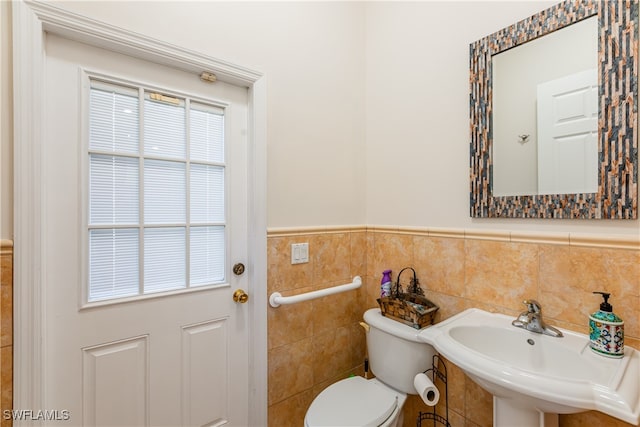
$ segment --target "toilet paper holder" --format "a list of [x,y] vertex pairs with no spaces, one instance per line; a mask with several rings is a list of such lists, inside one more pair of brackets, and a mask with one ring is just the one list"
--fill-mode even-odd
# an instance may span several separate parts
[[[422,421],[432,420],[432,423],[425,424],[425,427],[429,425],[435,426],[440,424],[446,427],[451,427],[448,418],[449,413],[448,400],[448,395],[447,372],[446,365],[442,359],[437,354],[432,357],[432,367],[423,372],[425,374],[430,377],[433,384],[443,383],[444,387],[445,416],[439,415],[436,409],[436,405],[432,406],[432,410],[427,412],[420,411],[417,420],[417,427],[422,427]],[[442,398],[442,393],[440,393],[440,398]]]

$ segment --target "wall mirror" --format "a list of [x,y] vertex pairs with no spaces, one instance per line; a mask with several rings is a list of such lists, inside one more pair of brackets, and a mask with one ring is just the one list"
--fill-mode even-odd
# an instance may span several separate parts
[[473,43],[470,47],[470,119],[471,140],[470,155],[471,177],[470,207],[472,217],[539,218],[585,218],[638,219],[637,69],[638,40],[638,0],[614,0],[597,2],[593,0],[567,0]]

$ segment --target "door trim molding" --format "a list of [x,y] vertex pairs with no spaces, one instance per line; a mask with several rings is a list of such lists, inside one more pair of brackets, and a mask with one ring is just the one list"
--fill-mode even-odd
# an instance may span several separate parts
[[[44,340],[44,259],[46,255],[43,243],[42,232],[48,225],[42,202],[47,185],[41,178],[44,111],[41,104],[45,64],[44,35],[50,33],[98,47],[111,50],[198,74],[204,70],[215,73],[219,80],[249,88],[249,157],[248,162],[249,250],[248,271],[252,297],[250,301],[250,329],[249,421],[252,426],[267,425],[267,378],[266,279],[267,275],[266,228],[266,77],[261,73],[173,45],[60,9],[53,4],[30,0],[13,3],[13,25],[14,205],[14,407],[24,409],[57,409],[44,407],[44,370],[46,358]],[[22,421],[19,425],[36,425],[36,422]]]

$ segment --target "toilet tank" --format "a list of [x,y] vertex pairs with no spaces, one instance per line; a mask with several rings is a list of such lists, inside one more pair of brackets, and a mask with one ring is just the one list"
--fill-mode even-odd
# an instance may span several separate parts
[[432,356],[437,353],[432,346],[418,340],[419,330],[392,319],[383,316],[378,308],[367,310],[364,314],[364,321],[371,327],[366,335],[369,363],[369,367],[377,379],[399,391],[409,394],[416,394],[413,381],[416,374],[423,372],[432,367]]

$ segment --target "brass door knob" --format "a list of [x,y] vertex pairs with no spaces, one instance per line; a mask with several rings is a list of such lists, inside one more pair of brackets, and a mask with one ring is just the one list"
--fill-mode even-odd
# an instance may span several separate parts
[[247,302],[249,298],[249,295],[242,289],[237,289],[233,294],[233,298],[234,302],[239,303],[243,303],[243,304]]

